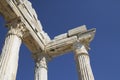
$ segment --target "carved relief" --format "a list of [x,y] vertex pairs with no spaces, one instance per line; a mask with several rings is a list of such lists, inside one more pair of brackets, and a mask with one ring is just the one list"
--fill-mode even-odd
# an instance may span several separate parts
[[14,23],[10,25],[9,25],[10,27],[9,28],[8,35],[7,33],[8,37],[10,35],[16,35],[20,38],[22,39],[23,37],[23,35],[24,37],[27,32],[27,29],[26,29],[24,24],[21,22],[19,23]]

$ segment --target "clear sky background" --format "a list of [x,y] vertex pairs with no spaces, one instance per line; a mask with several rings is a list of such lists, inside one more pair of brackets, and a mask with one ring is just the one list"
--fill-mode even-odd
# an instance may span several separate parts
[[[120,80],[120,0],[30,0],[32,3],[38,15],[38,17],[41,22],[43,26],[44,31],[48,33],[52,40],[56,35],[61,34],[66,32],[70,29],[86,24],[88,29],[95,28],[97,29],[96,34],[94,40],[90,43],[91,50],[89,51],[92,69],[95,77],[95,80]],[[66,53],[68,54],[53,59],[53,60],[48,63],[48,80],[78,80],[78,78],[75,61],[74,58],[74,53],[72,52],[70,53]],[[24,43],[21,47],[20,52],[19,65],[17,77],[17,80],[34,80],[34,62],[31,57],[31,52],[25,47]],[[2,17],[0,17],[0,52],[1,52],[7,30],[7,28],[5,28],[5,23]]]

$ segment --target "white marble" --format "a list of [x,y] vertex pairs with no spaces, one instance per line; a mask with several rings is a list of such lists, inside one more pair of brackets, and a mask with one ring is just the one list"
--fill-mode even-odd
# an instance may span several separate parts
[[79,43],[75,43],[74,47],[75,57],[77,67],[79,80],[94,80],[94,78],[90,63],[89,55],[85,47],[83,47],[85,46]]
[[48,79],[47,73],[48,75],[47,70],[47,60],[45,56],[39,56],[41,57],[37,57],[39,58],[35,60],[35,75],[34,80],[48,80],[47,77]]
[[[87,30],[86,26],[85,25],[69,30],[67,31],[69,32],[56,36],[52,41],[46,32],[44,32],[41,24],[39,20],[36,12],[32,6],[31,2],[28,0],[0,0],[0,4],[4,3],[4,5],[0,5],[0,11],[6,22],[7,22],[8,28],[11,28],[9,32],[8,31],[8,35],[5,40],[5,44],[3,48],[2,53],[0,57],[0,80],[15,80],[17,71],[19,55],[19,50],[22,40],[32,53],[33,57],[35,60],[35,76],[34,80],[47,80],[47,60],[46,55],[51,57],[53,58],[66,53],[70,51],[75,51],[75,57],[78,69],[79,77],[80,80],[94,80],[94,77],[91,69],[89,57],[88,53],[86,49],[89,49],[89,43],[93,40],[96,29]],[[20,22],[24,24],[21,25],[23,26],[27,29],[23,29],[23,27],[16,27],[15,25]],[[85,44],[83,45],[82,45],[78,43],[74,45],[74,50],[73,48],[73,44],[77,41]],[[23,38],[24,31],[26,33],[25,31],[27,31],[27,33]],[[10,26],[8,26],[12,24],[14,24],[14,28]],[[46,53],[45,54],[44,56],[40,54],[42,53]]]
[[5,40],[5,44],[4,44],[0,58],[0,80],[16,80],[16,79],[17,70],[18,66],[19,52],[20,46],[22,42],[21,38],[22,36],[21,29],[17,28],[11,28],[9,31],[7,36]]

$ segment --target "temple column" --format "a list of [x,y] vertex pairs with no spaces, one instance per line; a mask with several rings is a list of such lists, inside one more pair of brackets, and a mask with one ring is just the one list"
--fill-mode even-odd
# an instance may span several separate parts
[[47,74],[48,74],[47,71],[47,60],[46,56],[41,55],[41,56],[38,57],[35,61],[35,75],[34,80],[48,80],[47,77],[48,77]]
[[0,58],[0,80],[16,80],[16,76],[18,65],[19,51],[22,40],[21,37],[22,39],[23,34],[22,30],[23,32],[23,27],[19,25],[21,24],[19,24],[15,25],[17,26],[11,26],[9,31],[8,32],[7,37],[6,37],[4,45],[2,51]]
[[75,58],[76,62],[78,71],[79,80],[94,80],[93,72],[92,72],[90,64],[89,55],[84,45],[83,45],[78,42],[77,43],[76,42],[74,46]]

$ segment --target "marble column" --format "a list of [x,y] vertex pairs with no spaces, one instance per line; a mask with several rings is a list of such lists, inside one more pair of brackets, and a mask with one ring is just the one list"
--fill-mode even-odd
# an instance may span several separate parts
[[5,41],[2,51],[0,58],[0,80],[16,80],[16,75],[18,66],[19,52],[20,46],[22,42],[22,39],[21,39],[23,35],[22,33],[23,27],[18,24],[18,26],[17,24],[15,28],[15,26],[10,27],[10,30],[9,30],[7,35]]
[[76,62],[78,71],[79,80],[94,80],[94,78],[93,73],[91,69],[89,55],[84,45],[83,45],[78,42],[77,43],[76,42],[74,46],[75,58]]
[[47,80],[48,76],[46,75],[48,74],[47,71],[47,58],[44,56],[42,55],[38,57],[35,61],[35,75],[34,80]]

